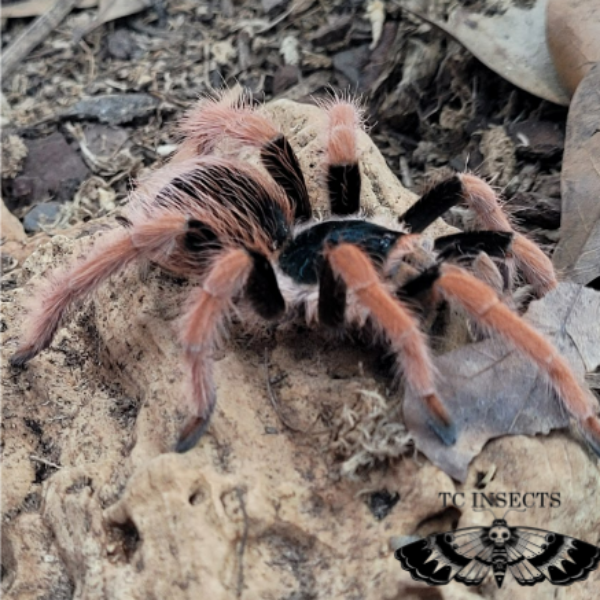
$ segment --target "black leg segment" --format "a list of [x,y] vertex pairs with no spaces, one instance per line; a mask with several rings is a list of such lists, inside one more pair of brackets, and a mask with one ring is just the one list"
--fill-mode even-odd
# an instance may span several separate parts
[[463,185],[459,177],[456,175],[441,182],[433,187],[425,194],[409,209],[398,220],[407,226],[412,233],[421,233],[438,218],[462,200],[463,196]]
[[352,164],[336,165],[329,165],[327,180],[331,212],[335,215],[349,215],[357,213],[360,208],[361,180],[360,168],[357,162]]
[[261,254],[254,252],[250,252],[254,262],[253,268],[249,276],[246,286],[246,295],[254,310],[262,317],[269,320],[279,317],[285,310],[285,302],[278,285],[275,273],[270,263],[266,257]]
[[215,405],[214,401],[209,405],[209,409],[206,415],[202,417],[194,417],[189,419],[185,425],[183,430],[175,446],[175,452],[180,453],[185,453],[194,448],[208,428]]
[[473,255],[484,252],[493,257],[502,258],[506,256],[514,237],[513,233],[509,232],[489,231],[474,231],[450,235],[437,238],[434,243],[434,247],[439,256],[439,260],[445,260],[449,258]]
[[276,182],[282,187],[293,204],[296,222],[311,219],[312,210],[304,177],[298,160],[290,144],[283,135],[279,135],[264,146],[261,151],[261,159],[266,169]]
[[319,320],[324,325],[335,328],[343,326],[344,322],[347,292],[347,287],[345,283],[341,278],[337,278],[333,272],[328,260],[324,260],[320,273],[319,280],[319,298],[318,302]]
[[397,290],[396,295],[401,299],[410,299],[418,297],[424,293],[428,292],[432,287],[435,282],[440,276],[440,269],[439,265],[434,265],[407,282]]

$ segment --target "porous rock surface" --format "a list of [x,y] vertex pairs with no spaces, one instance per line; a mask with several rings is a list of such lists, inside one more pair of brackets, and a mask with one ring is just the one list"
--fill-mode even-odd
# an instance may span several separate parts
[[[562,499],[561,508],[538,508],[508,515],[509,523],[544,527],[597,543],[599,538],[598,467],[585,448],[568,434],[558,433],[546,438],[503,438],[490,443],[472,465],[466,483],[460,486],[422,457],[411,455],[380,465],[354,479],[341,476],[339,422],[349,405],[359,413],[365,392],[385,395],[390,382],[378,367],[373,352],[298,327],[249,333],[239,324],[216,357],[217,407],[209,430],[196,449],[180,456],[171,451],[181,424],[185,377],[176,340],[176,318],[193,282],[182,281],[158,270],[132,267],[101,286],[95,296],[74,311],[50,347],[21,371],[10,369],[6,361],[16,347],[26,305],[44,273],[83,255],[114,222],[84,225],[73,237],[56,236],[33,252],[22,267],[3,277],[2,356],[4,455],[2,497],[2,589],[7,600],[260,598],[269,599],[405,599],[530,598],[531,589],[521,588],[508,575],[500,591],[490,579],[474,590],[456,583],[434,590],[412,580],[392,555],[402,536],[423,535],[453,526],[489,525],[490,513],[473,513],[468,507],[443,511],[439,492],[474,491],[482,473],[497,472],[484,491],[559,491]],[[314,196],[324,208],[324,198],[317,191],[320,128],[316,109],[282,102],[270,108],[298,150]],[[413,199],[388,171],[382,157],[366,137],[361,141],[366,203],[369,210],[402,212]],[[589,599],[600,582],[597,572],[586,581],[563,590],[543,583],[535,589],[535,598]]]

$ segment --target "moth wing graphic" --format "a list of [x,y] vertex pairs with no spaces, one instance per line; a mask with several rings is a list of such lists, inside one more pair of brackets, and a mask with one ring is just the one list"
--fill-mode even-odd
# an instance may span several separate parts
[[545,578],[554,585],[567,585],[586,579],[591,571],[596,569],[600,561],[600,548],[572,537],[540,529],[527,527],[511,527],[511,538],[507,544],[508,560],[508,567],[519,584],[524,585],[534,585]]
[[413,579],[425,582],[430,585],[445,585],[455,578],[466,585],[478,585],[485,577],[491,564],[486,558],[491,555],[491,545],[488,541],[488,534],[489,528],[477,527],[472,527],[457,530],[453,532],[432,535],[404,546],[396,550],[395,556],[401,563],[403,569],[409,571]]
[[473,557],[472,561],[456,574],[455,579],[469,586],[479,585],[485,578],[492,565],[492,559],[493,545],[486,545],[477,555]]

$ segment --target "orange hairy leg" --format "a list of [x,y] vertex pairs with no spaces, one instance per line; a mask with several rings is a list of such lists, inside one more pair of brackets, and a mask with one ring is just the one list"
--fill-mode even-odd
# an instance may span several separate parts
[[514,231],[507,216],[500,207],[495,192],[485,181],[471,174],[462,174],[458,176],[463,186],[463,197],[468,206],[475,212],[478,223],[484,229],[513,232],[514,236],[512,247],[512,252],[517,264],[523,272],[527,281],[531,283],[539,295],[543,295],[556,287],[557,283],[553,265],[550,260],[536,245],[521,234]]
[[379,332],[387,338],[396,356],[398,368],[403,374],[405,383],[421,400],[428,409],[430,426],[445,444],[452,445],[456,440],[456,430],[448,412],[438,394],[434,379],[434,369],[425,335],[421,332],[417,321],[407,308],[398,300],[391,296],[382,283],[369,257],[358,247],[348,244],[342,244],[329,249],[326,254],[326,258],[334,274],[344,282],[349,292],[353,293],[360,305],[368,310]]
[[362,122],[363,118],[360,110],[355,103],[341,100],[335,100],[325,104],[329,122],[329,126],[326,151],[327,153],[327,162],[334,165],[341,164],[351,164],[358,162],[357,131],[362,128]]
[[476,322],[498,333],[534,362],[548,378],[567,410],[577,421],[582,433],[597,453],[600,454],[600,420],[596,414],[597,409],[590,395],[578,381],[568,364],[546,338],[508,308],[490,287],[461,268],[447,264],[440,266],[441,274],[432,287],[449,301],[453,301],[462,306]]
[[34,306],[28,318],[27,328],[22,343],[10,360],[12,366],[22,366],[50,345],[67,309],[72,304],[88,295],[110,276],[118,272],[140,257],[153,258],[159,257],[172,243],[174,233],[182,230],[185,225],[185,218],[180,215],[174,215],[141,224],[133,230],[121,231],[111,234],[109,240],[101,240],[88,257],[60,275],[52,277],[40,294],[40,298]]
[[279,135],[278,129],[265,117],[254,111],[248,98],[244,96],[239,97],[226,92],[214,98],[202,98],[186,115],[182,121],[181,130],[185,136],[186,142],[193,145],[197,153],[210,153],[221,140],[229,138],[245,145],[260,147]]
[[358,213],[360,207],[361,185],[362,179],[360,174],[357,132],[363,128],[363,118],[362,113],[357,104],[339,99],[325,103],[328,119],[328,130],[326,154],[327,183],[331,212],[335,215],[348,215]]
[[208,273],[201,286],[192,293],[184,315],[181,321],[181,332],[180,337],[190,374],[190,394],[192,415],[184,427],[176,447],[177,452],[185,452],[193,447],[205,431],[215,404],[216,397],[212,377],[212,354],[226,319],[233,305],[233,299],[239,293],[246,283],[253,266],[253,260],[246,250],[229,248],[216,256]]

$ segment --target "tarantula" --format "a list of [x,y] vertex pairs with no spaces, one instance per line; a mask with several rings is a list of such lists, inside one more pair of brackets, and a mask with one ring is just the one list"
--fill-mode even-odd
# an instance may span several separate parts
[[[28,331],[10,363],[20,367],[50,345],[67,308],[134,261],[151,261],[176,274],[200,278],[201,284],[193,290],[181,317],[180,340],[190,374],[190,415],[176,446],[181,453],[193,447],[206,429],[217,398],[212,379],[212,354],[227,320],[237,306],[244,305],[255,318],[273,321],[299,307],[308,321],[334,328],[368,325],[388,343],[405,386],[423,401],[431,428],[447,446],[456,442],[457,430],[439,392],[428,343],[411,301],[427,299],[427,311],[444,302],[460,305],[477,325],[500,334],[541,369],[595,451],[600,454],[600,422],[594,402],[554,347],[504,303],[494,289],[480,278],[503,282],[504,291],[511,287],[516,267],[540,296],[557,285],[552,264],[536,245],[513,230],[489,184],[470,174],[457,174],[435,185],[396,221],[383,224],[370,221],[361,214],[361,172],[356,134],[363,125],[362,113],[354,102],[336,98],[326,104],[327,134],[324,165],[331,216],[319,219],[314,216],[304,176],[294,151],[285,136],[247,100],[223,96],[201,100],[183,121],[184,141],[174,158],[132,193],[122,228],[101,239],[88,257],[51,279],[28,318]],[[477,230],[437,238],[429,249],[419,234],[458,202],[464,202],[473,213]],[[253,166],[234,153],[222,158],[213,152],[224,139],[237,147],[258,147],[262,166]]]

